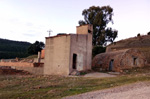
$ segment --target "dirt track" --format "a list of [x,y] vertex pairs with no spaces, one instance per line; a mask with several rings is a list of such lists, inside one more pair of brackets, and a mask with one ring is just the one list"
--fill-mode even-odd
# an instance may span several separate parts
[[62,99],[150,99],[150,82],[139,82],[141,83],[132,84],[119,87],[108,89],[98,91],[90,92],[78,95],[67,97]]

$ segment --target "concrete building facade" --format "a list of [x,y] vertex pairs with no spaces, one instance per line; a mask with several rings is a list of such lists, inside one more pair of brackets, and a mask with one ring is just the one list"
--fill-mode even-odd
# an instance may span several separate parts
[[92,36],[93,26],[91,25],[85,25],[81,26],[77,26],[77,34],[63,34],[55,36],[50,37],[46,37],[45,53],[44,62],[44,74],[51,75],[68,75],[75,71],[82,71],[89,70],[91,69],[92,51]]

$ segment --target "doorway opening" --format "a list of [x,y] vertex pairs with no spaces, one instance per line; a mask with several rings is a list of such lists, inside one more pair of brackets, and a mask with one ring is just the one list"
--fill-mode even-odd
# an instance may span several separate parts
[[114,59],[111,59],[111,60],[109,64],[109,71],[112,71],[113,69],[113,65]]
[[77,54],[73,54],[73,61],[72,68],[75,69],[76,69],[77,61]]
[[137,58],[135,56],[133,59],[133,65],[137,65]]

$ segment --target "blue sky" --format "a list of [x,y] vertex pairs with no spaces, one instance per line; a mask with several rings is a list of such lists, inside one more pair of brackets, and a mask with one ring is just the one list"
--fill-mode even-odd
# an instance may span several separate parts
[[107,25],[110,26],[115,29],[118,30],[118,37],[115,41],[127,38],[136,36],[138,33],[143,34],[148,34],[146,33],[150,31],[150,0],[0,0],[0,38],[15,40],[22,41],[27,41],[32,43],[36,41],[37,40],[45,42],[45,37],[49,36],[47,31],[50,29],[53,31],[51,35],[55,35],[58,33],[76,33],[76,26],[78,26],[78,21],[83,19],[82,12],[83,10],[88,8],[91,6],[103,6],[110,5],[114,10],[114,17],[113,15],[114,24],[112,24]]

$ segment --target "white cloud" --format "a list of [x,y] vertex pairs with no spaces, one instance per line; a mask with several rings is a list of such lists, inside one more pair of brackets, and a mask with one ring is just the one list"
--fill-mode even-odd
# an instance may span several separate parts
[[51,35],[55,35],[58,33],[75,33],[76,31],[76,26],[78,25],[78,21],[82,19],[83,19],[82,14],[83,9],[85,9],[93,5],[98,6],[110,5],[114,10],[114,24],[109,26],[111,26],[115,29],[117,29],[119,33],[118,37],[118,41],[120,39],[126,38],[137,35],[137,33],[146,34],[149,30],[150,32],[150,19],[149,21],[150,14],[149,1],[145,0],[144,1],[138,0],[140,1],[134,0],[123,0],[125,1],[115,0],[110,1],[104,0],[100,0],[102,1],[96,0],[91,1],[83,0],[75,0],[77,1],[72,0],[68,2],[69,1],[51,0],[0,0],[0,13],[1,11],[0,20],[0,37],[15,40],[17,40],[33,42],[36,40],[45,41],[45,37],[49,35],[48,34],[47,30],[51,29],[53,31]]

